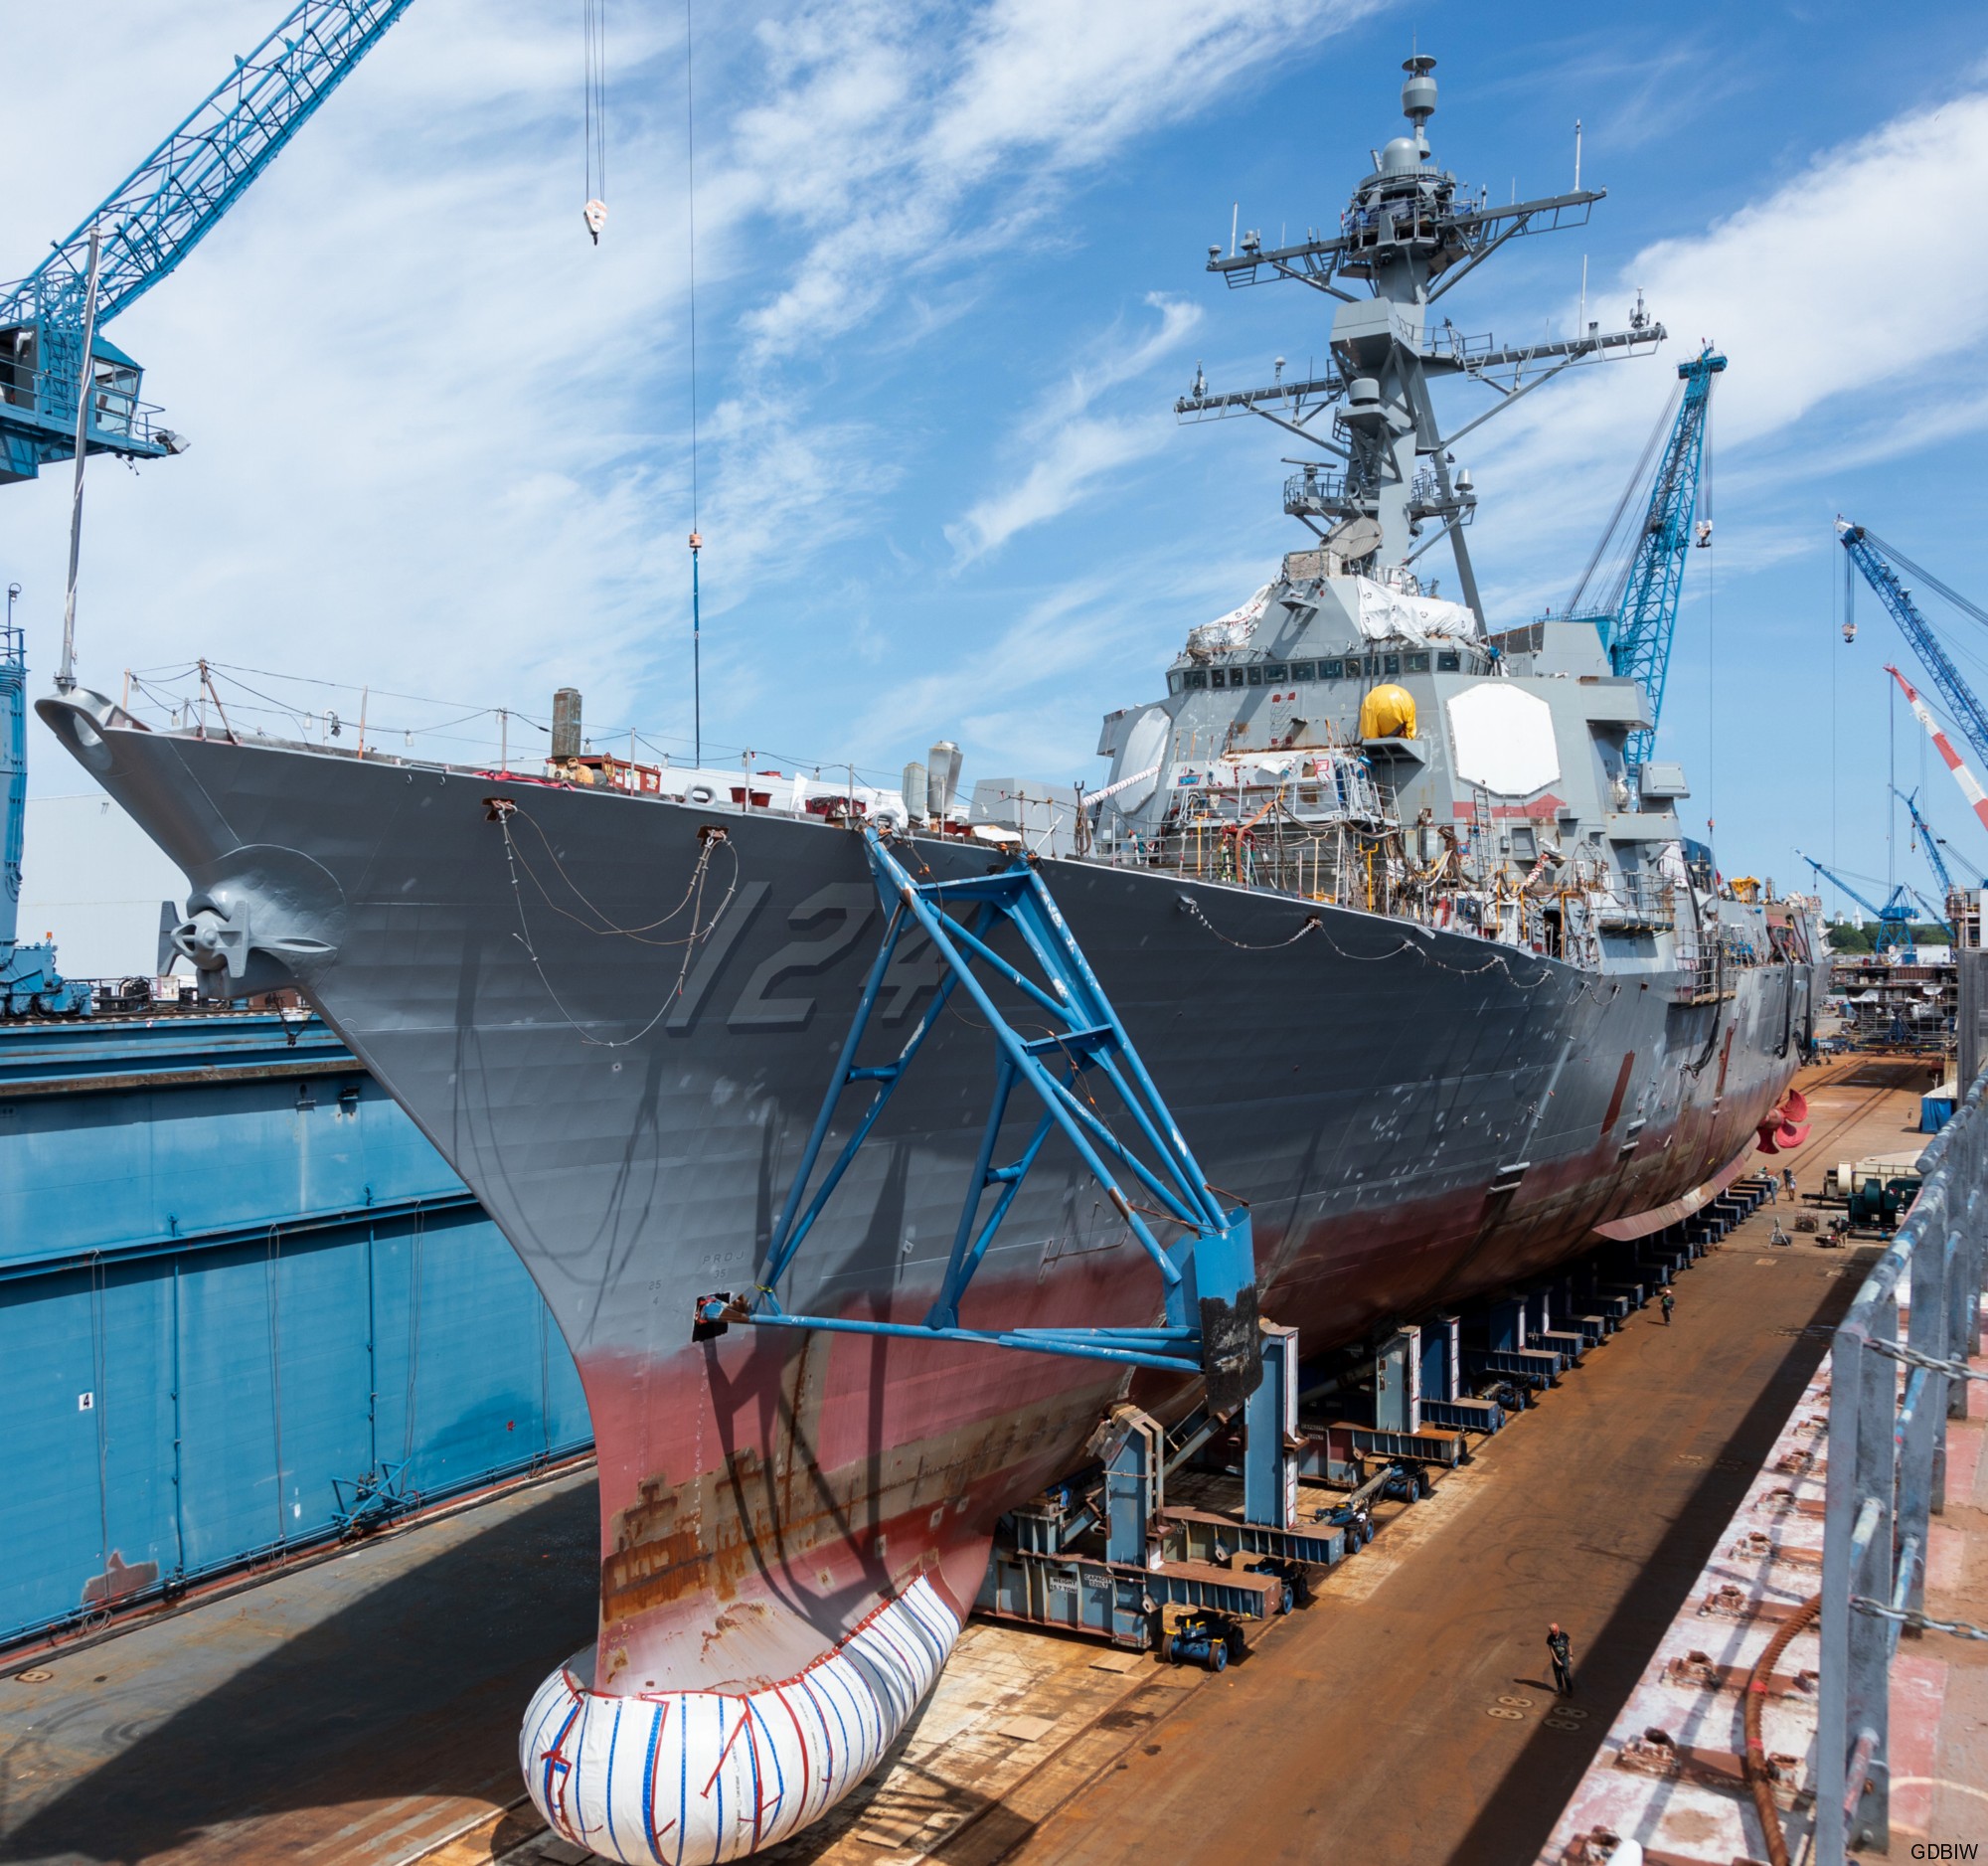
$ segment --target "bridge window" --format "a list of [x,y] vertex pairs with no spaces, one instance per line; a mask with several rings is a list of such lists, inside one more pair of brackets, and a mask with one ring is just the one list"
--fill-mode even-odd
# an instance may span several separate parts
[[1292,662],[1289,672],[1289,678],[1294,682],[1311,682],[1316,678],[1315,664],[1308,661]]
[[1453,673],[1460,671],[1461,661],[1460,651],[1450,650],[1439,652],[1436,658],[1436,671]]

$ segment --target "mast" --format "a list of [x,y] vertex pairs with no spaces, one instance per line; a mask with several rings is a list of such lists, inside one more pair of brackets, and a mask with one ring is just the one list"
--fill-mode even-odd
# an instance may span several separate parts
[[[1430,319],[1432,304],[1515,237],[1583,225],[1605,191],[1581,189],[1498,207],[1460,188],[1455,175],[1435,165],[1425,128],[1437,105],[1432,56],[1407,60],[1401,104],[1411,129],[1374,154],[1374,171],[1359,182],[1334,234],[1267,251],[1256,232],[1245,233],[1234,254],[1212,245],[1207,267],[1233,287],[1279,279],[1296,280],[1336,300],[1327,370],[1305,380],[1214,395],[1202,379],[1174,408],[1183,422],[1254,413],[1320,453],[1286,483],[1284,505],[1351,571],[1407,588],[1420,588],[1410,568],[1437,542],[1448,540],[1466,604],[1485,619],[1464,533],[1477,505],[1468,472],[1455,469],[1454,443],[1567,367],[1612,355],[1649,353],[1667,334],[1638,307],[1627,328],[1605,332],[1593,321],[1573,337],[1510,346]],[[1493,389],[1498,400],[1444,433],[1429,387],[1434,379],[1464,377]],[[1342,281],[1365,282],[1364,297]]]

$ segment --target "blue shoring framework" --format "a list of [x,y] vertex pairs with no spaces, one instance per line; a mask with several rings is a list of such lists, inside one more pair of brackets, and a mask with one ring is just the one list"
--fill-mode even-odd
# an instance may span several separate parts
[[[19,283],[0,287],[0,328],[29,333],[31,365],[0,380],[0,481],[34,477],[41,465],[72,456],[82,360],[86,250],[92,228],[104,238],[96,318],[100,327],[170,273],[220,220],[414,0],[301,0],[101,203]],[[121,367],[99,382],[90,412],[87,445],[149,459],[173,450],[148,424],[149,410],[137,401],[140,371],[99,335],[93,347],[99,359]]]
[[[1013,1348],[1207,1378],[1211,1410],[1232,1410],[1256,1386],[1262,1369],[1248,1210],[1227,1205],[1208,1181],[1034,865],[1025,855],[994,873],[946,881],[914,882],[872,827],[863,827],[864,848],[890,920],[828,1090],[771,1238],[762,1281],[753,1297],[700,1296],[694,1316],[700,1338],[734,1322]],[[995,1090],[939,1294],[921,1324],[788,1314],[774,1291],[947,1004],[961,986],[989,1026],[998,1051]],[[1020,1188],[1054,1130],[1074,1147],[1154,1265],[1165,1288],[1164,1322],[1156,1326],[980,1330],[960,1326],[959,1305]],[[915,930],[929,939],[945,970],[934,997],[894,1059],[882,1065],[859,1065],[859,1051],[900,941]],[[1105,1123],[1077,1084],[1092,1072],[1109,1084],[1158,1165],[1150,1165]],[[1032,1091],[1043,1110],[1020,1153],[1008,1164],[994,1163],[1000,1130],[1017,1087]],[[846,1091],[867,1086],[872,1097],[838,1155],[808,1196],[832,1122]],[[1021,995],[1054,1026],[1048,1036],[1024,1037],[996,1004],[975,962]],[[1047,989],[992,948],[997,923],[1013,931],[1040,967]],[[1112,1170],[1115,1163],[1156,1204],[1141,1208],[1126,1196]],[[1181,1228],[1174,1243],[1161,1245],[1147,1218]],[[970,928],[946,909],[976,909]]]

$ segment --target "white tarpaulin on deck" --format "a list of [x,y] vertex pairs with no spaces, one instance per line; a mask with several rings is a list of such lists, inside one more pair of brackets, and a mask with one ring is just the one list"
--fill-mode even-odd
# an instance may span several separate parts
[[1475,638],[1479,633],[1476,617],[1466,606],[1443,599],[1403,594],[1366,578],[1355,578],[1359,594],[1358,622],[1363,635],[1370,639],[1401,637],[1412,640]]
[[1219,618],[1189,630],[1188,653],[1198,656],[1206,656],[1242,647],[1247,644],[1267,607],[1272,585],[1266,584],[1242,605]]

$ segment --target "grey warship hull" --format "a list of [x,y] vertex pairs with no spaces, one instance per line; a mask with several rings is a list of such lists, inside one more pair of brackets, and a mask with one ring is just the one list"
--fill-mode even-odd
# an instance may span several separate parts
[[[883,926],[859,837],[816,820],[599,792],[455,769],[155,732],[53,699],[42,715],[194,880],[194,900],[243,933],[247,964],[284,967],[470,1185],[538,1280],[581,1370],[599,1446],[603,1535],[596,1690],[744,1689],[800,1672],[920,1574],[956,1609],[973,1597],[997,1517],[1069,1467],[1127,1376],[1089,1363],[861,1336],[690,1339],[695,1297],[752,1283]],[[1320,1349],[1536,1272],[1693,1192],[1741,1157],[1794,1072],[1815,980],[1801,963],[1752,965],[1714,991],[1683,971],[1610,974],[1367,913],[1172,876],[1061,860],[1044,865],[1051,888],[1215,1183],[1251,1205],[1262,1308]],[[919,1098],[894,1103],[794,1272],[793,1298],[813,1312],[917,1321],[934,1297],[984,1111],[990,1061],[985,1031],[948,1016],[926,1045]],[[1073,1155],[1062,1174],[1033,1174],[971,1295],[974,1326],[1138,1324],[1157,1312],[1149,1270]],[[937,980],[912,952],[885,983],[884,1028],[906,1027]],[[911,845],[934,875],[985,870],[986,849],[936,839]]]
[[[42,701],[41,716],[193,880],[180,946],[225,994],[294,981],[432,1140],[514,1244],[567,1336],[586,1390],[601,1463],[600,1630],[593,1650],[547,1680],[526,1715],[520,1755],[533,1799],[566,1839],[621,1861],[741,1858],[811,1821],[876,1765],[936,1675],[981,1581],[998,1518],[1079,1464],[1106,1408],[1129,1396],[1154,1436],[1196,1402],[1187,1374],[981,1344],[969,1331],[1153,1329],[1172,1321],[1142,1238],[1063,1136],[1015,1166],[1030,1120],[986,1138],[994,1045],[927,945],[896,944],[878,980],[863,1079],[898,1081],[888,1046],[923,1032],[915,1086],[892,1097],[795,1258],[786,1254],[792,1187],[880,957],[884,921],[869,839],[891,811],[899,900],[1011,863],[1026,822],[954,809],[951,742],[890,793],[826,801],[746,773],[667,771],[585,754],[571,691],[542,776],[237,739],[204,686],[173,715],[224,729],[154,731],[95,695]],[[1682,571],[1693,542],[1697,437],[1721,356],[1698,355],[1634,549],[1604,606],[1490,633],[1465,538],[1478,496],[1452,449],[1487,414],[1444,424],[1432,382],[1518,399],[1561,369],[1653,351],[1666,335],[1638,302],[1625,328],[1509,345],[1463,333],[1433,303],[1512,238],[1582,223],[1596,190],[1495,206],[1432,159],[1433,60],[1414,56],[1401,97],[1411,130],[1378,150],[1338,223],[1272,251],[1253,232],[1208,259],[1229,284],[1303,279],[1333,301],[1329,362],[1302,379],[1216,394],[1198,372],[1181,420],[1260,415],[1307,448],[1283,495],[1309,539],[1246,603],[1189,633],[1159,695],[1104,720],[1105,785],[1055,794],[1066,831],[1038,872],[1102,990],[1083,1027],[1020,1035],[1059,999],[989,996],[1010,1065],[1063,1044],[1076,1105],[1081,1049],[1128,1035],[1193,1155],[1211,1211],[1246,1204],[1259,1313],[1316,1352],[1361,1342],[1558,1266],[1595,1241],[1655,1230],[1739,1170],[1797,1068],[1818,985],[1809,907],[1721,879],[1678,815],[1685,772],[1652,757]],[[945,1339],[961,1205],[998,1177],[1012,1203]],[[1464,600],[1442,599],[1424,553],[1447,542]],[[1201,1310],[1248,1311],[1234,1276]],[[929,904],[918,937],[953,939]]]

